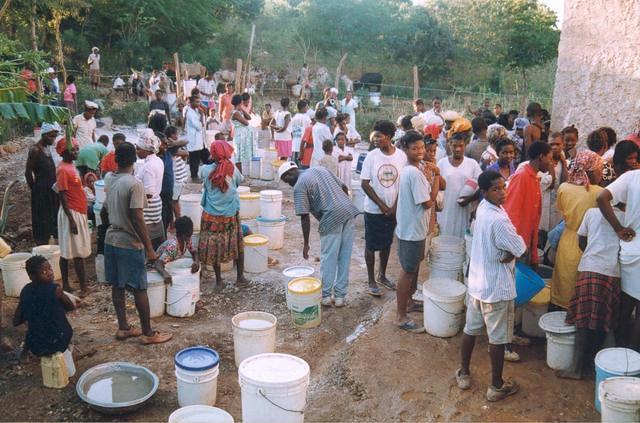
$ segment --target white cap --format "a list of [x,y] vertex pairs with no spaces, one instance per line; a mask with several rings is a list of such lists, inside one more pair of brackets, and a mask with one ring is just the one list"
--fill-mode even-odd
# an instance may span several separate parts
[[55,73],[55,71],[53,67],[49,67],[46,69],[46,73]]
[[278,178],[281,179],[283,175],[287,172],[292,169],[296,169],[299,167],[293,162],[283,162],[285,163],[281,164],[278,170]]
[[87,100],[86,99],[84,103],[86,108],[99,109],[99,108],[98,104],[92,101]]

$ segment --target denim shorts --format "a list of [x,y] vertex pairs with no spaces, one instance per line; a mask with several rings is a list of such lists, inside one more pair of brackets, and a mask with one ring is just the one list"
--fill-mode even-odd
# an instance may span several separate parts
[[416,241],[410,241],[398,239],[398,257],[402,270],[407,273],[417,273],[421,262],[424,259],[425,255],[426,240]]
[[134,289],[143,290],[147,290],[147,272],[145,264],[145,254],[143,249],[139,250],[116,247],[105,243],[104,249],[105,263],[105,276],[107,282],[119,288],[124,288],[128,286]]

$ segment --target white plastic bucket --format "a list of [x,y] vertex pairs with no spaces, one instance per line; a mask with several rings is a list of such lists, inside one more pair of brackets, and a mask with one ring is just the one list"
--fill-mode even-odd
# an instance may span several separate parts
[[322,284],[319,279],[311,277],[299,277],[288,282],[287,289],[287,304],[289,308],[294,325],[303,329],[316,327],[320,325],[321,321],[321,316]]
[[266,353],[273,353],[275,349],[277,318],[273,315],[269,313],[257,311],[249,311],[235,315],[232,319],[235,363],[237,367],[247,358],[256,355]]
[[194,405],[190,406],[186,406],[174,411],[169,417],[168,423],[234,423],[233,417],[228,413],[220,408],[202,405]]
[[599,351],[596,356],[594,361],[596,373],[595,388],[595,407],[597,411],[601,412],[601,402],[599,399],[599,384],[606,379],[613,377],[626,376],[632,376],[636,377],[640,376],[640,353],[628,348],[607,348]]
[[244,271],[251,273],[261,273],[266,271],[268,267],[268,239],[265,235],[259,234],[254,234],[244,237]]
[[195,313],[196,300],[192,291],[188,289],[180,288],[172,285],[167,287],[167,299],[166,310],[167,314],[176,317],[186,317],[193,316]]
[[364,212],[364,205],[365,195],[360,184],[361,184],[359,180],[353,180],[351,185],[352,195],[352,202],[360,212]]
[[277,250],[282,248],[284,244],[284,231],[286,223],[286,217],[283,215],[276,219],[269,219],[259,215],[256,219],[257,223],[257,229],[259,233],[265,235],[268,239],[268,249],[273,250]]
[[181,216],[188,216],[192,220],[193,224],[193,232],[200,232],[202,213],[203,210],[200,204],[202,198],[201,194],[186,194],[180,196]]
[[543,315],[539,321],[539,326],[546,332],[547,342],[547,354],[546,359],[548,367],[555,370],[568,370],[572,368],[575,348],[575,326],[565,324],[566,311],[555,311]]
[[450,236],[441,235],[432,239],[429,254],[430,278],[442,278],[451,279],[459,281],[463,281],[463,266],[465,259],[465,240],[461,238]]
[[33,248],[32,251],[32,255],[40,255],[46,258],[52,267],[54,274],[54,280],[61,280],[60,257],[60,247],[57,245],[41,245]]
[[97,282],[102,283],[106,283],[105,266],[104,259],[104,255],[98,253],[95,257],[95,266],[96,276]]
[[292,355],[272,353],[268,353],[249,357],[241,363],[238,371],[241,390],[242,408],[242,422],[247,423],[303,423],[310,372],[309,365],[303,360]]
[[196,346],[183,349],[176,354],[174,360],[177,385],[178,402],[181,407],[193,405],[204,405],[211,406],[215,405],[217,393],[217,379],[219,372],[219,356],[217,352],[210,348],[202,346]]
[[280,218],[282,214],[282,203],[283,195],[282,191],[276,190],[264,190],[260,192],[260,215],[265,219],[275,220]]
[[600,382],[598,387],[601,410],[601,422],[636,422],[640,421],[640,379],[632,377],[613,377]]
[[147,273],[147,281],[148,285],[147,289],[147,293],[150,309],[150,317],[155,318],[164,315],[166,298],[166,287],[164,283],[164,279],[161,274],[154,270],[149,270]]
[[255,179],[259,179],[260,177],[260,171],[261,161],[260,157],[253,157],[251,161],[250,169],[249,174],[250,178]]
[[248,192],[246,193],[239,194],[240,203],[240,207],[239,214],[241,219],[255,219],[260,213],[260,193],[255,193]]
[[522,331],[527,335],[531,337],[537,337],[541,338],[545,337],[545,331],[541,329],[538,323],[542,316],[547,313],[550,300],[550,288],[545,287],[528,302],[522,308]]
[[240,194],[249,193],[250,191],[250,187],[246,186],[238,186],[237,189],[237,193]]
[[5,295],[9,297],[19,297],[23,287],[31,281],[26,271],[26,261],[33,255],[29,253],[14,253],[6,256],[0,263],[2,271],[2,275],[4,286]]
[[102,224],[101,212],[103,203],[98,202],[96,201],[93,206],[93,210],[95,218],[96,223],[96,227],[101,226]]
[[274,161],[278,159],[277,154],[277,150],[274,148],[268,148],[264,151],[264,155],[263,157],[264,161],[268,163],[269,165]]
[[165,267],[166,271],[172,276],[172,285],[178,288],[187,289],[192,292],[196,303],[200,298],[200,276],[201,268],[196,273],[192,273],[191,268],[194,261],[190,258],[182,258],[166,264]]
[[449,279],[457,281],[461,281],[462,270],[461,268],[455,269],[442,269],[438,267],[437,268],[434,264],[430,264],[429,269],[430,269],[429,276],[432,279]]
[[464,284],[452,279],[442,279],[444,278],[435,279],[431,278],[423,284],[424,312],[424,325],[427,333],[439,337],[450,337],[454,336],[461,330],[464,320],[464,301],[466,293],[466,288]]
[[269,160],[265,158],[261,160],[261,164],[260,177],[261,180],[270,181],[274,179],[274,172],[273,168],[272,163],[273,160]]
[[105,184],[104,180],[98,180],[94,183],[95,193],[95,202],[98,203],[103,204],[106,200]]

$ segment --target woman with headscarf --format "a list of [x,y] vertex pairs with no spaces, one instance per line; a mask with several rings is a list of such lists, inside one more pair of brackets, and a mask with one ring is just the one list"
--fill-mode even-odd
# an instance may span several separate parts
[[559,242],[555,260],[551,288],[551,303],[562,308],[567,308],[575,290],[577,270],[583,251],[579,248],[577,232],[588,209],[597,207],[596,200],[602,189],[599,185],[602,178],[602,169],[603,163],[601,158],[598,154],[588,150],[582,150],[577,154],[572,166],[568,172],[568,180],[559,186],[557,194],[557,209],[564,215],[565,227]]
[[162,219],[162,200],[160,196],[162,185],[164,170],[164,163],[157,155],[160,145],[160,141],[152,129],[146,127],[136,143],[136,152],[139,159],[143,160],[143,163],[135,167],[135,177],[143,183],[148,205],[143,210],[144,218],[154,250],[165,241],[165,234]]
[[233,149],[226,141],[216,140],[211,145],[210,150],[212,163],[201,168],[200,176],[203,180],[203,191],[201,205],[203,209],[198,253],[200,262],[204,265],[213,267],[216,277],[216,283],[219,287],[223,287],[220,264],[235,259],[237,272],[237,287],[246,286],[249,282],[244,276],[243,236],[239,216],[239,197],[236,189],[244,177],[231,161]]
[[26,181],[31,191],[31,209],[33,238],[37,246],[46,244],[51,236],[57,237],[57,216],[59,203],[57,194],[51,188],[56,182],[56,166],[52,158],[50,149],[61,131],[59,124],[55,123],[43,123],[41,129],[41,138],[29,151],[26,165],[25,174]]

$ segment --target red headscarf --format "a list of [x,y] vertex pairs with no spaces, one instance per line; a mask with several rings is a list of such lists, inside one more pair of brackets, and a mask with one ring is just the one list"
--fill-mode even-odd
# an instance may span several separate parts
[[227,191],[229,186],[228,185],[227,177],[232,177],[234,173],[235,168],[234,164],[230,160],[233,153],[233,148],[225,141],[219,140],[215,140],[210,147],[211,158],[217,165],[214,171],[210,173],[209,178],[213,186],[218,187],[223,193]]

